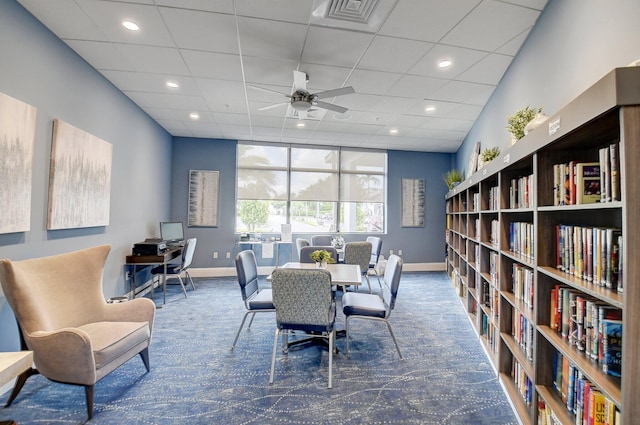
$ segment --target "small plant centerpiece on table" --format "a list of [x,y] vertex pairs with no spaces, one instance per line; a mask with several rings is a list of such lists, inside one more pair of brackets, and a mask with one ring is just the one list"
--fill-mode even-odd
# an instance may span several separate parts
[[343,248],[345,243],[344,239],[340,233],[339,231],[332,239],[331,244],[331,245],[337,249],[339,249]]
[[327,263],[335,263],[335,262],[330,253],[326,250],[315,250],[310,254],[310,258],[315,261],[319,268],[325,268]]
[[542,113],[542,107],[538,108],[531,108],[527,106],[517,111],[515,114],[508,117],[508,122],[507,129],[511,135],[511,144],[515,143],[526,135],[525,128],[534,118]]
[[462,172],[456,169],[452,169],[443,174],[442,178],[449,190],[453,189],[457,184],[461,183],[464,179]]

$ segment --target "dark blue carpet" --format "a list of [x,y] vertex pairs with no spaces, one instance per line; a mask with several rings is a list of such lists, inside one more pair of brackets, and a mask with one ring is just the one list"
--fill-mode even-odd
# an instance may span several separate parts
[[[95,409],[92,424],[425,424],[517,424],[512,410],[445,274],[432,273],[405,273],[402,278],[396,308],[390,318],[405,360],[400,360],[385,325],[379,322],[353,321],[351,359],[343,354],[345,339],[338,339],[339,354],[334,357],[334,389],[327,389],[328,352],[319,345],[290,351],[287,358],[279,354],[274,385],[268,383],[275,317],[268,314],[258,314],[249,332],[243,331],[234,352],[230,347],[244,311],[237,283],[233,278],[196,279],[196,291],[189,290],[189,299],[183,298],[178,286],[171,285],[167,306],[157,311],[153,340],[150,350],[151,372],[147,374],[138,355],[96,384],[95,391]],[[11,418],[22,424],[77,424],[86,422],[84,391],[81,387],[53,383],[40,376],[29,378],[25,387],[11,407],[0,410],[0,419]],[[337,321],[343,328],[344,318],[340,313]]]

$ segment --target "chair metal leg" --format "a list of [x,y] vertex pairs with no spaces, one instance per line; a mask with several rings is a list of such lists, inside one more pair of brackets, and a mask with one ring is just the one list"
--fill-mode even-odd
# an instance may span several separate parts
[[186,288],[182,279],[180,275],[178,273],[177,275],[178,279],[182,288],[185,298],[189,297],[188,296],[186,290]]
[[368,273],[365,273],[365,277],[368,285],[369,290],[369,294],[373,293],[372,292],[372,290],[369,277],[368,278]]
[[270,373],[269,384],[273,384],[274,380],[274,375],[276,358],[276,354],[278,343],[278,339],[280,331],[279,328],[276,327],[274,339],[274,342],[272,355],[271,368]]
[[242,330],[247,317],[249,314],[253,314],[252,319],[253,321],[253,316],[255,316],[255,312],[247,311],[244,315],[240,326],[237,332],[232,345],[231,349],[233,350],[235,347],[240,334]]
[[350,358],[349,338],[349,332],[350,316],[347,316],[345,322],[345,330],[346,348],[346,352],[347,358]]
[[186,276],[190,282],[191,285],[193,290],[196,290],[195,285],[188,271],[186,269],[185,272]]
[[384,320],[387,325],[389,331],[397,350],[399,355],[400,359],[403,359],[402,355],[400,351],[399,346],[395,337],[394,333],[390,324],[387,320]]
[[332,381],[333,359],[333,354],[335,346],[335,327],[329,334],[329,361],[328,384],[328,388],[331,389],[332,387]]

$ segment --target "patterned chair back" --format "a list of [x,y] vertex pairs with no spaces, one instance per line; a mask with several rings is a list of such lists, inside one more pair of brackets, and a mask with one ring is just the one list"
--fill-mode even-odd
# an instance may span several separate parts
[[369,242],[348,242],[344,248],[344,264],[358,264],[363,274],[367,272],[369,268],[369,264],[372,250],[372,244]]

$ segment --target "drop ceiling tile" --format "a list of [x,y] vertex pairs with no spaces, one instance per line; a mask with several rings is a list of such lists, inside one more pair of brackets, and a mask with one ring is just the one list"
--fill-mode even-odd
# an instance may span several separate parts
[[159,9],[178,48],[225,53],[239,54],[239,50],[236,32],[236,23],[233,15],[163,7]]
[[[418,63],[409,70],[410,74],[436,78],[451,79],[455,78],[487,56],[487,52],[439,44],[433,47]],[[446,68],[442,68],[437,65],[443,60],[452,60],[452,65]]]
[[494,0],[485,0],[468,15],[442,39],[442,43],[488,51],[494,51],[524,31],[532,27],[539,15],[538,11]]
[[299,70],[308,74],[309,80],[307,84],[307,88],[311,93],[348,86],[350,84],[345,84],[351,70],[350,68],[323,65],[317,64],[301,63],[298,69]]
[[187,122],[192,120],[188,115],[192,112],[197,112],[200,116],[200,121],[207,122],[215,122],[210,112],[203,108],[199,110],[165,108],[149,107],[145,107],[145,112],[155,119],[177,121],[182,121]]
[[464,132],[468,132],[473,125],[473,121],[455,119],[441,118],[434,117],[427,120],[424,125],[420,128],[435,130],[455,131]]
[[297,67],[297,63],[292,61],[287,61],[250,57],[245,57],[243,60],[245,81],[249,84],[262,85],[275,85],[293,87],[293,72]]
[[512,61],[512,57],[498,54],[490,54],[458,76],[457,79],[463,81],[487,84],[497,86]]
[[356,92],[356,93],[367,94],[383,95],[401,78],[402,74],[377,71],[354,69],[347,81],[347,85],[353,86]]
[[[120,43],[132,43],[145,45],[173,47],[174,45],[171,35],[157,9],[154,5],[92,0],[76,0],[78,5],[105,35],[108,41]],[[140,26],[140,31],[131,31],[124,28],[121,23],[126,20],[133,21]]]
[[541,11],[543,10],[547,3],[547,0],[503,0],[507,3],[511,3],[513,4],[522,6],[527,7]]
[[433,47],[433,43],[381,36],[376,36],[368,47],[364,55],[357,65],[357,69],[362,69],[400,73],[406,73],[412,67]]
[[366,113],[362,114],[362,115],[358,121],[358,124],[365,124],[378,126],[382,126],[389,125],[395,120],[396,116],[395,114],[383,113],[377,113],[371,112],[373,113]]
[[373,35],[347,31],[337,29],[323,28],[310,26],[302,57],[302,62],[348,67],[353,67],[372,39]]
[[184,61],[192,76],[197,77],[242,81],[242,71],[240,57],[239,55],[191,50],[181,50],[180,53]]
[[401,97],[420,98],[427,98],[432,96],[434,92],[435,92],[447,84],[447,80],[430,77],[426,77],[409,75],[405,75],[398,80],[398,81],[387,93],[388,95]]
[[[148,73],[140,73],[134,72],[105,70],[100,72],[121,90],[132,91],[151,92],[175,94],[190,95],[199,95],[199,90],[196,85],[194,80],[190,77]],[[169,88],[166,84],[169,80],[178,84],[179,88]]]
[[[236,11],[239,16],[248,16],[280,21],[291,22],[305,24],[309,22],[313,0],[263,0],[259,1],[251,0],[234,0]],[[202,0],[206,2],[211,0]]]
[[391,14],[382,27],[379,33],[383,35],[433,42],[438,42],[480,2],[480,0],[406,0],[399,1]]
[[243,55],[250,56],[293,61],[298,61],[301,56],[307,29],[306,25],[283,22],[279,22],[263,19],[238,17],[238,29],[240,36],[240,41]]
[[96,69],[101,70],[109,70],[136,71],[134,64],[130,61],[125,54],[118,49],[116,45],[107,42],[74,40],[67,40],[66,43],[87,62]]
[[495,87],[490,85],[456,81],[450,81],[439,89],[433,92],[431,98],[435,100],[439,100],[453,102],[483,105],[493,91]]
[[345,107],[349,109],[349,112],[356,111],[366,111],[374,105],[380,98],[380,96],[364,94],[360,94],[356,92],[356,93],[340,97],[340,105]]
[[[36,18],[42,22],[61,39],[91,40],[95,41],[104,40],[106,36],[78,5],[74,0],[51,0],[44,2],[41,0],[18,0],[19,3],[30,11]],[[73,21],[73,25],[68,24]]]
[[222,113],[219,112],[214,114],[213,119],[220,125],[226,124],[235,125],[242,125],[247,126],[250,124],[249,117],[244,114]]
[[177,50],[165,47],[158,47],[137,45],[121,44],[117,44],[116,47],[127,59],[134,66],[136,71],[140,72],[159,73],[179,75],[189,75],[188,70],[182,58]]
[[150,2],[154,2],[159,6],[167,6],[175,8],[191,9],[195,10],[233,14],[234,6],[234,0],[149,0]]
[[371,112],[380,112],[392,114],[396,115],[406,113],[414,107],[420,100],[412,98],[408,98],[396,97],[387,96],[382,98],[375,103],[369,110]]
[[496,49],[495,53],[511,56],[515,57],[519,51],[525,41],[531,30],[529,29],[524,31],[500,47],[500,48]]
[[207,110],[207,106],[202,97],[196,96],[188,96],[165,94],[152,93],[134,92],[125,91],[124,93],[136,103],[144,108],[149,107],[170,108],[181,110]]
[[244,87],[242,83],[222,80],[204,79],[198,78],[196,81],[209,108],[213,112],[235,113],[246,114],[248,110],[244,93]]

